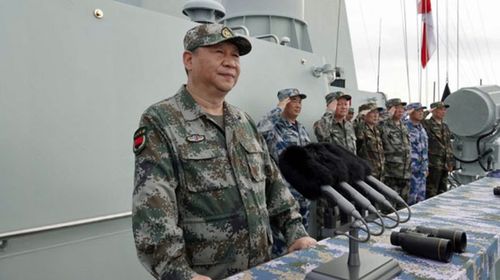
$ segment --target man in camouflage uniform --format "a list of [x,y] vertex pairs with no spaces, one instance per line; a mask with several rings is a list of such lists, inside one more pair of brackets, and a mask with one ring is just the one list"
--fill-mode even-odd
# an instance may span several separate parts
[[218,24],[198,25],[188,31],[184,39],[183,63],[188,76],[187,84],[182,86],[175,95],[151,106],[142,115],[139,128],[134,135],[134,152],[136,157],[132,215],[133,232],[139,259],[152,275],[159,279],[219,279],[241,271],[269,260],[272,240],[271,224],[282,230],[291,251],[312,246],[316,241],[309,237],[301,222],[296,203],[286,186],[251,118],[247,114],[224,101],[225,96],[235,85],[240,72],[239,56],[247,54],[251,49],[251,44],[245,37],[235,35],[230,28]]
[[362,158],[367,160],[370,164],[372,168],[372,175],[378,179],[383,180],[385,158],[381,136],[378,126],[379,120],[379,113],[384,109],[378,106],[374,103],[366,103],[359,107],[357,120],[355,124],[357,155]]
[[420,103],[416,102],[408,105],[406,109],[410,119],[405,120],[409,135],[411,147],[411,173],[410,186],[407,203],[410,205],[417,203],[426,199],[426,178],[428,174],[428,136],[422,124],[424,114],[423,110],[427,108]]
[[350,107],[348,111],[348,113],[346,117],[346,120],[351,122],[353,121],[354,113],[354,108]]
[[410,146],[408,132],[406,125],[403,124],[401,120],[404,115],[406,103],[401,101],[398,97],[387,101],[386,106],[390,116],[379,125],[385,156],[385,164],[384,168],[385,172],[384,179],[384,183],[391,187],[400,194],[401,197],[406,201],[408,197],[409,185],[409,180],[411,175],[410,164]]
[[327,109],[322,118],[314,123],[314,131],[317,138],[318,142],[327,142],[337,144],[342,146],[354,153],[356,153],[356,139],[354,129],[352,123],[346,120],[350,104],[351,96],[340,91],[328,93],[325,97],[327,105]]
[[433,102],[430,107],[432,114],[431,118],[422,122],[427,132],[429,139],[429,175],[427,179],[427,192],[426,197],[429,198],[446,191],[447,189],[448,172],[453,171],[454,161],[451,139],[451,132],[448,127],[443,121],[448,105],[441,102]]
[[[327,142],[337,144],[342,146],[354,153],[356,153],[356,139],[354,129],[352,123],[346,119],[350,105],[351,96],[340,91],[328,93],[325,97],[327,109],[322,118],[314,123],[314,131],[317,138],[318,142]],[[325,227],[326,223],[324,219],[328,220],[331,215],[332,220],[339,218],[337,214],[333,215],[334,206],[324,198],[319,198],[316,203],[316,218],[317,228],[320,229],[320,236],[325,237],[329,237],[324,235],[323,236],[321,229]],[[341,223],[347,223],[347,216],[343,213],[341,213],[340,220]]]
[[[279,91],[277,95],[279,101],[277,106],[264,116],[257,126],[258,130],[263,136],[266,141],[271,156],[277,163],[279,156],[284,149],[291,145],[303,146],[311,142],[306,129],[297,119],[301,111],[301,103],[307,96],[295,88],[287,88]],[[299,204],[301,214],[303,219],[302,221],[305,228],[308,229],[308,222],[310,210],[310,201],[305,198],[296,190],[292,186],[288,185],[290,191]],[[277,257],[286,253],[287,249],[286,243],[282,234],[277,230],[273,230],[273,238],[274,242],[272,251],[273,257]]]

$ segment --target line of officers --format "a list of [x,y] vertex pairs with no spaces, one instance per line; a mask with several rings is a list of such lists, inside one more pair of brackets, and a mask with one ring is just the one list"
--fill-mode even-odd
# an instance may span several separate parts
[[[448,172],[452,171],[454,162],[451,141],[451,132],[443,120],[449,105],[439,102],[432,103],[429,110],[420,103],[407,103],[398,98],[388,99],[385,108],[379,107],[374,103],[367,103],[359,106],[357,116],[353,120],[354,108],[350,108],[351,96],[345,92],[337,91],[326,95],[326,111],[321,118],[314,123],[314,132],[318,142],[327,142],[340,145],[368,161],[372,168],[372,175],[394,189],[411,205],[447,191]],[[276,107],[263,117],[257,126],[267,143],[270,154],[277,161],[280,153],[289,145],[306,145],[312,141],[305,127],[298,119],[302,106],[302,101],[308,96],[295,88],[287,88],[279,91],[277,95],[279,101]],[[304,226],[309,228],[310,202],[289,186],[292,193],[299,204]],[[316,221],[318,229],[322,226],[327,201],[321,199],[317,202],[316,213]],[[281,255],[285,247],[280,248],[280,236],[274,236],[275,244],[273,248],[274,255]],[[431,113],[431,118],[425,118]]]

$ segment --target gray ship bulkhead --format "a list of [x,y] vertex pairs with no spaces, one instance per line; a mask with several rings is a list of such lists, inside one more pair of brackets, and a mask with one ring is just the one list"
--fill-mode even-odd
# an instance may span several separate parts
[[[61,0],[42,1],[32,0],[0,0],[0,178],[1,182],[0,209],[0,279],[146,279],[150,277],[137,260],[132,236],[129,212],[133,187],[133,170],[132,135],[137,127],[140,115],[151,104],[172,95],[186,79],[181,59],[183,35],[194,24],[181,14],[182,1],[131,1],[91,0],[83,1]],[[301,119],[312,133],[312,123],[322,115],[325,105],[323,97],[330,89],[327,75],[312,76],[312,68],[334,63],[337,4],[326,0],[305,1],[304,22],[308,23],[312,52],[284,46],[262,40],[252,39],[253,52],[241,59],[242,71],[238,85],[228,96],[228,101],[247,111],[257,120],[276,104],[276,93],[280,88],[297,87],[309,95],[304,103]],[[347,86],[353,94],[355,105],[376,98],[382,103],[380,94],[361,93],[357,87],[345,9],[342,9],[338,63],[343,68]],[[104,221],[99,220],[110,215],[118,216]]]

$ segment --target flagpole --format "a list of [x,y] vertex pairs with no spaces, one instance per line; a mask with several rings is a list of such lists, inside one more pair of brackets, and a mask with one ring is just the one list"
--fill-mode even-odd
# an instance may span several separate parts
[[436,25],[437,33],[436,32],[437,40],[436,39],[437,47],[437,77],[438,75],[437,84],[439,90],[440,88],[440,50],[439,45],[440,47],[439,36],[440,32],[439,31],[439,3],[438,1],[434,2],[436,3],[435,8],[436,6],[436,21],[437,21]]
[[408,96],[408,102],[411,103],[411,89],[409,71],[408,47],[408,40],[406,10],[405,0],[401,0],[402,13],[403,17],[402,19],[403,23],[404,44],[405,53],[406,71],[407,82]]
[[428,69],[426,66],[425,71],[425,102],[424,102],[421,100],[418,102],[422,103],[426,103],[428,102]]
[[433,85],[433,97],[432,101],[435,102],[436,100],[436,83],[434,80]]
[[335,58],[335,62],[334,60],[335,66],[335,68],[337,68],[337,64],[338,50],[339,42],[340,24],[340,16],[341,6],[342,0],[339,0],[338,3],[337,23],[336,41]]
[[449,80],[449,0],[446,0],[446,84],[448,84]]
[[459,88],[459,51],[460,47],[459,40],[459,0],[457,0],[457,91]]
[[[419,27],[418,12],[416,18],[417,22],[416,26],[417,30],[417,64],[418,70],[417,68],[418,78],[418,100],[421,100],[422,90],[422,69],[420,63],[420,44],[419,40],[420,36]],[[416,0],[417,6],[418,8],[418,0]]]
[[380,65],[381,47],[381,24],[382,20],[380,17],[379,22],[379,37],[378,54],[378,58],[377,75],[377,92],[379,92],[379,88],[380,70]]

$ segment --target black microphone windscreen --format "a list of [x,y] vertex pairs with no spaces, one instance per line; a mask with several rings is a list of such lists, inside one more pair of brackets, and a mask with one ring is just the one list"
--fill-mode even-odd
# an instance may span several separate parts
[[359,180],[363,180],[366,176],[372,172],[368,173],[366,167],[361,160],[361,159],[351,152],[343,147],[339,145],[330,143],[322,143],[323,146],[330,152],[336,156],[342,159],[342,160],[347,167],[350,180],[351,184],[352,183]]
[[281,172],[285,179],[300,193],[306,198],[312,200],[318,199],[321,195],[321,186],[328,185],[333,181],[330,172],[326,168],[315,161],[312,157],[303,147],[297,146],[288,146],[280,155],[278,165]]
[[303,147],[314,157],[316,161],[326,167],[331,173],[333,181],[329,184],[333,186],[337,186],[341,182],[348,181],[349,178],[348,169],[341,158],[336,156],[324,147],[324,145],[319,143],[311,143]]

